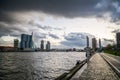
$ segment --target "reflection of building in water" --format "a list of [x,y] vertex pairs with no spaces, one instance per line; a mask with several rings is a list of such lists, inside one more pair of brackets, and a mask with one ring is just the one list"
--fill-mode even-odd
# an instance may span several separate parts
[[47,51],[50,51],[50,43],[51,42],[47,41],[46,48]]
[[19,40],[18,39],[14,39],[14,48],[19,48]]
[[95,51],[97,48],[97,42],[96,38],[92,38],[92,49]]
[[42,52],[44,49],[44,40],[41,40],[41,47],[40,45]]
[[21,34],[21,39],[20,48],[22,49],[26,49],[24,48],[29,49],[35,48],[34,47],[33,36],[33,32],[31,35],[25,34]]

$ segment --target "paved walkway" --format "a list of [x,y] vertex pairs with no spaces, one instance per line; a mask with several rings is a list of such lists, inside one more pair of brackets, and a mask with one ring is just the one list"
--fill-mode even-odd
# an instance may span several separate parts
[[115,56],[110,54],[104,53],[100,54],[103,55],[111,64],[112,62],[112,66],[113,64],[120,72],[120,57],[119,56]]
[[97,53],[94,55],[93,56],[90,60],[90,61],[87,66],[87,67],[83,72],[78,78],[72,78],[72,80],[120,80],[118,77],[111,68],[110,66],[109,68],[109,66],[99,54],[100,53]]

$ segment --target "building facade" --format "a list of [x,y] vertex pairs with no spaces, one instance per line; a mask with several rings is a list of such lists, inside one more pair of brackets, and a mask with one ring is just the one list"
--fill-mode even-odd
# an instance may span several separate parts
[[117,49],[120,49],[120,32],[118,33],[116,33],[116,39],[117,45]]
[[41,40],[41,45],[40,45],[42,52],[44,49],[44,40]]
[[101,49],[102,48],[101,43],[101,39],[99,39],[99,49]]
[[97,42],[96,38],[92,38],[92,48],[95,52],[97,48]]
[[87,47],[89,47],[89,37],[87,35],[86,38]]
[[50,42],[48,40],[46,46],[46,51],[50,51]]
[[14,48],[19,48],[19,40],[18,39],[14,39]]
[[25,34],[21,34],[21,42],[20,47],[21,49],[30,48],[30,49],[34,48],[33,42],[34,44],[33,39],[33,32],[31,35]]

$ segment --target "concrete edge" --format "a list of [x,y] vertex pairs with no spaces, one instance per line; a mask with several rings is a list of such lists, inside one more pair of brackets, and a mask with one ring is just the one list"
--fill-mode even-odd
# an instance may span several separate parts
[[86,63],[74,74],[76,75],[72,75],[74,76],[69,80],[74,80],[79,79],[79,78],[84,71],[87,67],[87,63]]
[[77,71],[86,63],[86,59],[84,60],[79,64],[75,65],[74,67],[70,69],[68,73],[64,73],[55,79],[56,80],[70,80]]
[[109,65],[112,69],[117,75],[120,79],[120,71],[110,62],[104,57],[106,56],[101,55],[101,56]]

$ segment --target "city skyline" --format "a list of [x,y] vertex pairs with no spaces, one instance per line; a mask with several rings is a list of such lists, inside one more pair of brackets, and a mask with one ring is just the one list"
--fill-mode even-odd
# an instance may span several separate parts
[[115,33],[120,31],[120,24],[119,26],[120,20],[119,22],[120,16],[119,17],[120,9],[120,5],[118,0],[92,0],[88,1],[80,0],[70,0],[72,1],[65,0],[67,1],[61,0],[56,1],[54,0],[49,1],[45,0],[37,0],[23,1],[25,0],[16,1],[14,0],[10,2],[7,0],[1,0],[0,3],[1,7],[0,8],[0,45],[12,45],[14,39],[19,39],[20,41],[20,36],[22,33],[25,34],[29,34],[34,31],[34,39],[36,43],[34,44],[38,47],[40,43],[40,40],[50,41],[52,45],[53,48],[67,48],[72,47],[70,48],[77,47],[85,47],[86,45],[86,36],[90,37],[90,41],[91,39],[92,38],[101,39],[101,44],[105,46],[106,45],[110,43],[113,43],[113,40],[116,41],[115,37]]

